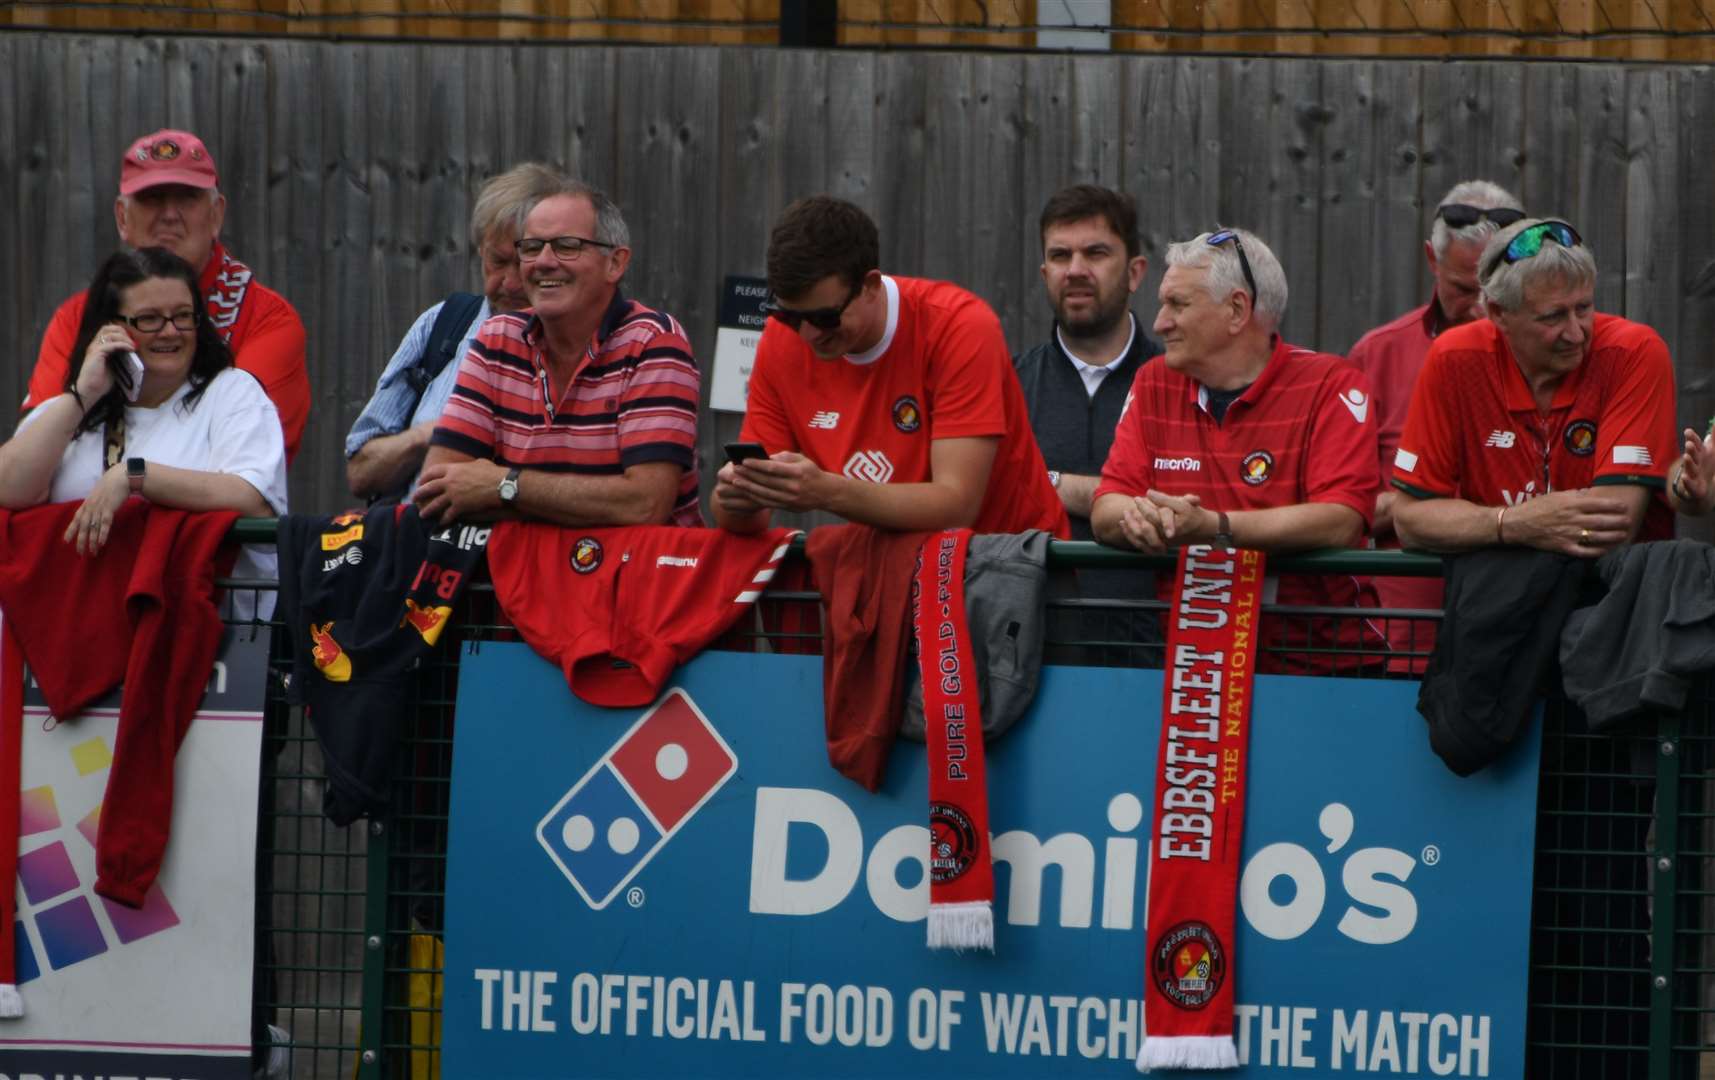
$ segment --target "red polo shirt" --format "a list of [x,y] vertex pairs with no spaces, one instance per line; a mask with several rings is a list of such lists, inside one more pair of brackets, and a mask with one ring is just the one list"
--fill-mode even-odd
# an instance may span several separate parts
[[[1348,362],[1368,376],[1374,393],[1380,458],[1378,475],[1385,491],[1413,391],[1430,347],[1444,327],[1438,302],[1433,300],[1364,335],[1347,355]],[[1377,577],[1363,579],[1373,586],[1383,609],[1440,609],[1444,595],[1444,580],[1439,577]],[[1437,626],[1434,622],[1394,619],[1386,622],[1390,648],[1399,653],[1426,652],[1433,648]],[[1377,548],[1400,548],[1397,534],[1392,531],[1375,536]],[[1410,670],[1421,674],[1427,662],[1419,659],[1409,665]]]
[[[1219,424],[1208,410],[1206,388],[1160,361],[1142,366],[1134,380],[1131,400],[1121,417],[1095,498],[1111,493],[1141,496],[1151,488],[1175,495],[1196,494],[1204,508],[1215,511],[1260,510],[1309,503],[1331,503],[1352,508],[1369,526],[1377,488],[1374,410],[1367,379],[1339,358],[1277,342],[1261,375],[1230,406]],[[1353,576],[1282,575],[1274,602],[1282,605],[1359,606],[1360,587]],[[1347,650],[1380,647],[1380,634],[1372,629],[1360,637],[1354,620],[1311,620],[1311,635],[1317,646]],[[1264,649],[1264,670],[1330,670],[1351,665],[1338,657],[1286,656]],[[1264,640],[1269,645],[1303,641],[1304,631],[1270,617]],[[1170,599],[1171,575],[1161,575],[1162,599]]]
[[1587,358],[1558,386],[1547,413],[1541,413],[1505,339],[1493,322],[1484,319],[1443,333],[1431,348],[1413,398],[1393,469],[1392,484],[1415,498],[1457,497],[1484,506],[1513,505],[1541,494],[1611,484],[1637,484],[1653,489],[1639,540],[1669,539],[1673,534],[1673,517],[1664,495],[1666,473],[1679,452],[1672,364],[1665,344],[1652,328],[1611,315],[1596,314]]

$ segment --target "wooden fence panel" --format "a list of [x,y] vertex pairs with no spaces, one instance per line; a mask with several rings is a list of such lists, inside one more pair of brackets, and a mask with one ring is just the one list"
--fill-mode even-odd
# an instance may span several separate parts
[[[762,272],[768,225],[792,197],[829,190],[865,205],[881,224],[884,268],[960,280],[993,302],[1015,351],[1040,341],[1050,322],[1038,275],[1037,215],[1054,189],[1081,180],[1120,186],[1136,195],[1150,271],[1133,308],[1150,325],[1166,245],[1224,221],[1254,227],[1284,261],[1292,294],[1287,333],[1300,344],[1335,350],[1429,295],[1421,251],[1436,201],[1456,180],[1487,176],[1517,191],[1532,210],[1566,214],[1589,238],[1602,269],[1599,306],[1651,322],[1670,343],[1680,376],[1682,420],[1704,422],[1715,403],[1708,361],[1715,339],[1715,82],[1707,69],[1400,60],[826,52],[753,48],[227,40],[14,33],[1,38],[0,193],[12,226],[0,243],[0,314],[10,336],[0,391],[19,399],[47,317],[115,243],[111,215],[120,153],[133,137],[161,126],[189,126],[210,142],[230,202],[224,235],[235,253],[297,305],[307,325],[314,413],[292,476],[294,506],[325,511],[344,504],[343,439],[403,331],[425,306],[480,279],[467,235],[470,200],[485,178],[532,157],[574,170],[609,191],[625,210],[637,251],[627,290],[682,319],[700,359],[711,365],[721,278]],[[739,420],[721,415],[701,438],[706,486]]]

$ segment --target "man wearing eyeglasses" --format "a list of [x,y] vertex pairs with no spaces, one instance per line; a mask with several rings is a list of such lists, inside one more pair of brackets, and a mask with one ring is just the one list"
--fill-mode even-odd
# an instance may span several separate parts
[[1672,515],[1664,496],[1668,469],[1678,458],[1673,370],[1661,336],[1647,326],[1594,311],[1596,262],[1574,228],[1560,220],[1526,219],[1496,233],[1485,247],[1478,270],[1488,317],[1442,334],[1430,350],[1410,407],[1393,468],[1398,532],[1407,545],[1448,553],[1505,543],[1590,558],[1634,539],[1666,539],[1672,536]]
[[347,482],[352,494],[365,499],[400,498],[408,493],[423,462],[436,423],[456,381],[459,363],[480,328],[493,313],[520,311],[528,305],[515,246],[519,208],[530,199],[553,190],[560,174],[546,165],[526,162],[487,180],[480,189],[472,210],[470,236],[481,263],[483,294],[454,293],[424,311],[411,326],[383,370],[374,392],[345,440]]
[[623,296],[618,287],[630,261],[628,230],[619,209],[604,193],[570,177],[560,177],[551,193],[524,203],[517,248],[529,310],[495,315],[484,324],[469,348],[433,436],[413,499],[424,517],[438,521],[530,518],[571,526],[700,525],[695,447],[700,378],[687,338],[676,319]]
[[842,200],[819,195],[790,205],[771,231],[767,254],[767,282],[775,297],[750,378],[742,440],[761,444],[769,456],[722,467],[711,503],[719,525],[741,533],[765,528],[774,510],[826,510],[854,522],[903,531],[966,527],[990,534],[1039,528],[1065,538],[1068,522],[1031,432],[1024,400],[996,315],[978,297],[952,284],[881,274],[878,230],[864,211]]
[[[1095,495],[1092,523],[1098,541],[1159,554],[1188,543],[1279,552],[1352,545],[1362,536],[1373,506],[1376,483],[1375,421],[1366,378],[1337,357],[1289,346],[1277,334],[1289,294],[1284,274],[1273,252],[1251,232],[1224,228],[1169,247],[1154,330],[1166,348],[1162,357],[1139,368]],[[1279,579],[1271,603],[1354,607],[1358,588],[1350,577],[1290,576]],[[1266,670],[1328,670],[1335,662],[1280,652],[1286,628],[1274,620],[1263,628]],[[1351,620],[1311,624],[1319,648],[1349,654],[1365,641]]]
[[[232,256],[219,240],[226,204],[211,155],[201,140],[190,132],[164,129],[136,139],[123,156],[114,214],[119,238],[128,248],[165,247],[198,269],[208,317],[232,350],[235,366],[254,375],[277,409],[282,426],[288,462],[295,456],[309,412],[310,392],[305,363],[305,330],[297,313],[281,295],[256,281],[253,271]],[[69,357],[85,308],[86,296],[80,292],[59,305],[44,333],[21,412],[64,393]]]
[[[1526,217],[1518,198],[1489,180],[1475,179],[1457,183],[1439,203],[1423,252],[1435,287],[1429,302],[1364,335],[1348,354],[1348,361],[1369,377],[1373,388],[1378,429],[1381,490],[1377,494],[1372,531],[1378,547],[1399,547],[1393,524],[1394,490],[1388,481],[1414,387],[1432,342],[1444,331],[1482,317],[1481,291],[1477,279],[1478,259],[1490,235]],[[1434,609],[1441,607],[1444,583],[1441,578],[1378,577],[1371,580],[1382,608],[1393,610]],[[1406,619],[1392,619],[1388,624],[1390,647],[1399,654],[1426,652],[1434,643],[1435,625]],[[1411,667],[1420,672],[1425,660],[1399,661],[1400,670]]]

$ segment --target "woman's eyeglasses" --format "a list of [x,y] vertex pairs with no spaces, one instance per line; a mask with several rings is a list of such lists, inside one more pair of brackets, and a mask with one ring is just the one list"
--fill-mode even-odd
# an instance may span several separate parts
[[176,329],[186,332],[194,331],[199,323],[198,314],[192,310],[185,310],[167,316],[156,313],[146,313],[134,316],[118,316],[132,328],[144,333],[157,333],[170,321]]

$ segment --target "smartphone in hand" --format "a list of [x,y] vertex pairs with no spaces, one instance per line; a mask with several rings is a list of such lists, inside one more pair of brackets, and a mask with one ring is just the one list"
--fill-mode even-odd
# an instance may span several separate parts
[[107,354],[107,363],[115,385],[119,388],[128,402],[135,402],[140,393],[144,370],[140,357],[134,350],[124,349],[115,349]]
[[769,456],[762,444],[751,442],[733,442],[725,444],[724,448],[727,457],[730,462],[736,465],[748,460],[759,459],[765,459]]

